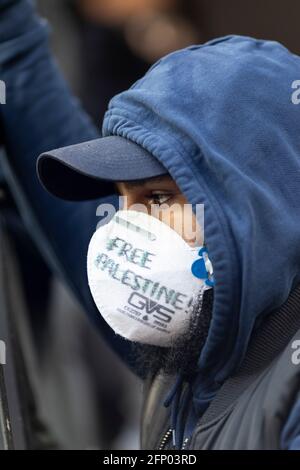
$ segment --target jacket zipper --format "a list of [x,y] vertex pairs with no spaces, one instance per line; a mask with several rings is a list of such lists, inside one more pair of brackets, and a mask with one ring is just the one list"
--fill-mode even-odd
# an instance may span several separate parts
[[181,450],[184,450],[186,447],[189,440],[189,438],[185,438],[185,439],[181,448]]
[[[163,436],[160,442],[160,444],[158,448],[158,450],[164,450],[165,447],[167,443],[171,437],[173,432],[172,428],[168,428],[168,429]],[[181,448],[181,450],[184,450],[189,440],[189,438],[185,438],[185,439]]]
[[172,430],[170,427],[165,433],[162,438],[160,444],[158,448],[158,450],[163,450],[165,447],[167,442],[172,435]]

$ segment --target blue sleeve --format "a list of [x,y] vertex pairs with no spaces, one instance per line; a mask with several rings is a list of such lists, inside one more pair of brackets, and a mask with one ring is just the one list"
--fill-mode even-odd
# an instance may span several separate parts
[[280,445],[281,449],[286,450],[300,450],[300,397],[298,399],[293,407],[283,428],[281,435],[281,441]]
[[97,225],[96,209],[100,202],[111,202],[116,204],[116,198],[112,197],[105,200],[82,202],[65,202],[50,195],[41,187],[36,174],[36,160],[39,154],[47,150],[99,137],[99,133],[81,107],[77,99],[72,96],[49,50],[48,39],[48,26],[46,21],[37,16],[30,0],[0,0],[0,79],[4,81],[6,86],[6,104],[0,105],[0,138],[5,146],[7,158],[1,157],[1,165],[27,227],[50,266],[60,275],[69,286],[89,316],[116,353],[139,375],[130,356],[130,343],[117,336],[101,317],[89,292],[86,271],[86,253],[89,240]]

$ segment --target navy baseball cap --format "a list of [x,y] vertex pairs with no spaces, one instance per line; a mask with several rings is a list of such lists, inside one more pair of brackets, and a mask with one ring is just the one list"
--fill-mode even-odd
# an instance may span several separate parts
[[154,177],[169,173],[165,167],[150,153],[141,146],[125,138],[118,136],[108,136],[89,141],[52,150],[40,155],[37,162],[37,168],[38,176],[42,184],[49,192],[58,197],[69,200],[81,200],[98,198],[115,193],[113,181],[128,181]]

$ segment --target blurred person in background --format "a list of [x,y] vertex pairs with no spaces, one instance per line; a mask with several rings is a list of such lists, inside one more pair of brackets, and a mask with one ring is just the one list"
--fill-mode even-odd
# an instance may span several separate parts
[[155,60],[167,53],[193,43],[202,42],[201,5],[191,0],[138,0],[134,1],[104,0],[38,0],[39,11],[49,19],[53,26],[52,45],[56,56],[75,94],[79,96],[84,107],[98,126],[101,121],[110,98],[119,92],[129,87],[137,78],[141,77]]

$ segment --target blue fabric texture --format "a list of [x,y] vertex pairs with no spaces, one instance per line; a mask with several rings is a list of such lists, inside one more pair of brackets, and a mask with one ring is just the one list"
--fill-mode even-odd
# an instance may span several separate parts
[[[221,384],[242,362],[252,331],[264,316],[281,305],[300,279],[300,107],[292,103],[292,83],[300,76],[300,58],[292,54],[279,43],[238,36],[227,36],[169,54],[151,67],[146,75],[128,90],[112,98],[103,123],[102,136],[119,135],[140,144],[153,155],[167,168],[191,204],[205,203],[205,242],[214,270],[214,305],[211,325],[206,343],[199,357],[197,377],[181,398],[182,377],[178,377],[164,404],[172,406],[172,424],[176,448],[181,447],[185,434],[190,434],[197,419],[205,410]],[[49,52],[47,25],[35,15],[30,0],[0,0],[0,76],[7,84],[7,104],[0,107],[0,129],[9,157],[6,173],[22,212],[47,259],[69,284],[89,315],[112,347],[129,364],[130,347],[107,326],[97,311],[88,289],[85,264],[87,244],[95,228],[95,211],[100,201],[75,203],[61,201],[47,194],[38,182],[35,166],[38,155],[48,150],[96,138],[100,135],[66,86]],[[288,435],[293,437],[295,448],[300,439],[286,428],[282,443],[289,448]],[[184,430],[183,410],[191,402],[187,424]],[[295,407],[296,418],[300,414],[299,407]]]

